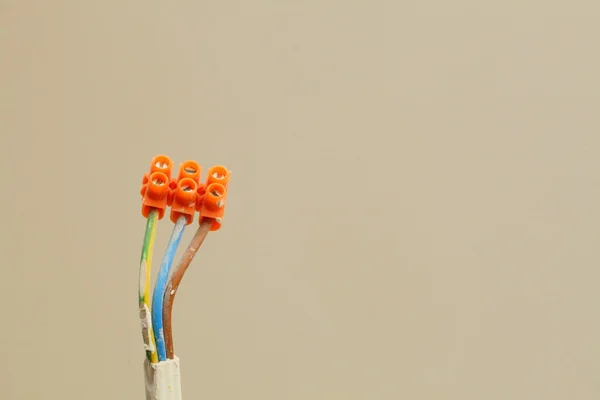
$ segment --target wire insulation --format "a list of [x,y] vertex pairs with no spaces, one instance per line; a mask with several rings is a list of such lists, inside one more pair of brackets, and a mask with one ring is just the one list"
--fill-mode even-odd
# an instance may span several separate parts
[[143,365],[144,367],[146,400],[182,400],[181,383],[181,372],[179,359],[177,357],[173,360],[169,360],[158,363],[151,363],[145,359]]
[[141,255],[139,278],[139,302],[140,318],[142,326],[142,333],[146,350],[147,358],[154,363],[158,361],[150,316],[150,297],[151,275],[151,269],[153,250],[157,224],[158,214],[157,210],[152,210],[149,214],[147,220]]
[[152,304],[152,321],[156,346],[158,355],[158,361],[166,361],[166,354],[163,329],[163,299],[168,279],[170,269],[177,249],[181,240],[186,224],[186,217],[184,216],[178,218],[169,241],[158,275],[153,293]]
[[162,315],[164,327],[164,336],[166,347],[166,353],[167,359],[174,359],[174,349],[172,331],[172,312],[173,304],[177,290],[187,269],[191,263],[195,255],[201,246],[207,235],[214,221],[212,218],[204,218],[178,264],[173,270],[164,294],[163,315]]

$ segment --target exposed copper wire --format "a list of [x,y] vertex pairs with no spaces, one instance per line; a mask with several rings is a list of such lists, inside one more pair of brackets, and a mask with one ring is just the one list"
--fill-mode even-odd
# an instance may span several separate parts
[[173,270],[164,294],[163,309],[163,325],[167,359],[173,359],[174,355],[174,351],[172,331],[172,312],[173,304],[177,290],[187,269],[191,263],[193,259],[209,232],[214,221],[211,217],[203,219],[194,236],[184,253],[178,264]]

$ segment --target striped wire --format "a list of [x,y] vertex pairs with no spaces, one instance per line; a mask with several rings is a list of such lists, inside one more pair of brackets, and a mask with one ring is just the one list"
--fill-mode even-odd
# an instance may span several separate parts
[[185,216],[180,216],[176,223],[166,249],[158,275],[154,289],[152,301],[152,321],[157,352],[159,361],[166,361],[166,352],[163,327],[163,299],[167,284],[170,269],[177,249],[181,240],[187,221]]
[[157,210],[152,210],[149,214],[147,220],[141,255],[139,278],[139,304],[140,316],[142,327],[142,333],[147,356],[150,361],[154,363],[158,361],[156,350],[155,341],[152,328],[150,309],[151,266],[158,216]]

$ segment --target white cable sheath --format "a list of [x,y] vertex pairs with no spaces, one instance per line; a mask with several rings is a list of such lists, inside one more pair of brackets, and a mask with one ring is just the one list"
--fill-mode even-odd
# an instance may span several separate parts
[[151,363],[147,358],[144,362],[146,400],[182,400],[181,389],[181,381],[179,359],[175,356],[173,360],[168,360],[157,363]]

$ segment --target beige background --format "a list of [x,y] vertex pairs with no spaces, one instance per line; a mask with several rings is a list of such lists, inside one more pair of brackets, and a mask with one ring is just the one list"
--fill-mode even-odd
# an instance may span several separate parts
[[[192,158],[207,166],[223,163],[233,171],[225,227],[210,236],[183,283],[175,308],[175,345],[182,362],[185,399],[486,399],[597,399],[600,394],[600,249],[599,109],[600,103],[599,7],[592,1],[322,1],[139,1],[46,1],[0,0],[2,203],[0,373],[1,399],[143,399],[142,353],[136,300],[138,266],[144,223],[140,213],[139,184],[152,156],[165,152],[177,162]],[[164,219],[159,227],[156,257],[160,258],[172,225]]]

